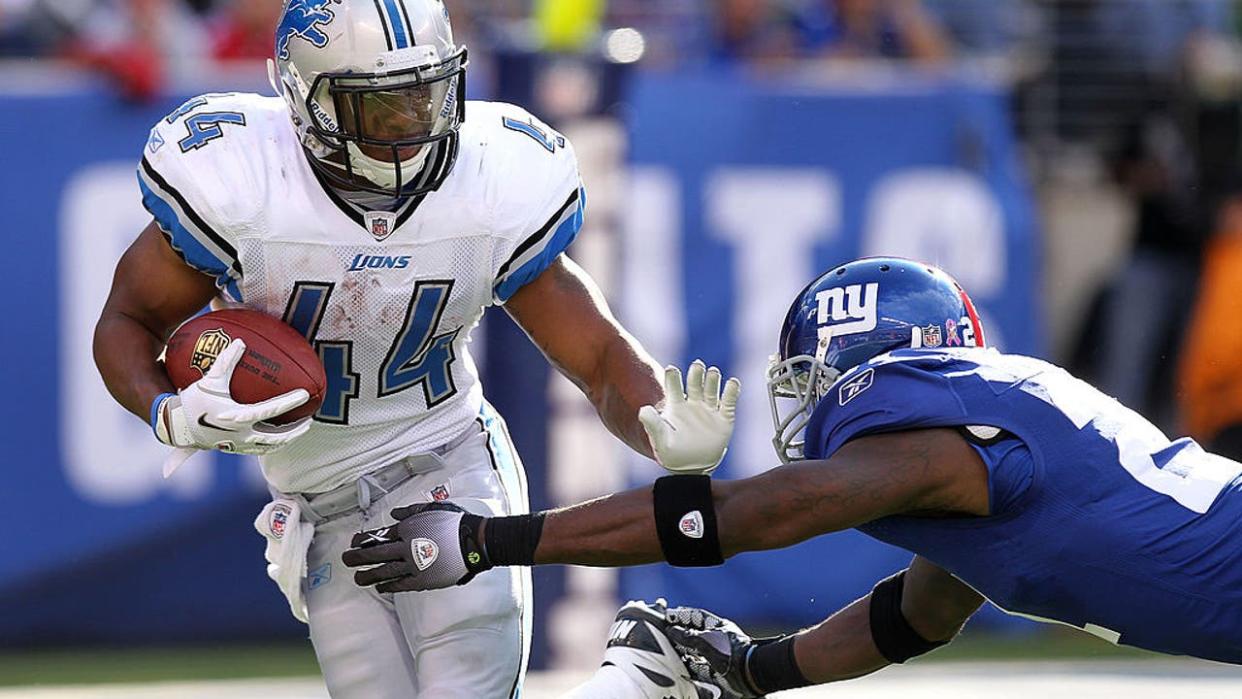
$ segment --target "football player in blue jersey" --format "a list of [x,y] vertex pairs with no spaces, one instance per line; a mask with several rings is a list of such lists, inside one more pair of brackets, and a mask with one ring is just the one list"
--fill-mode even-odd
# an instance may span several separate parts
[[[653,607],[651,628],[673,641],[697,678],[709,680],[727,696],[756,697],[768,692],[856,677],[927,652],[951,640],[986,599],[1013,613],[1074,626],[1118,644],[1242,664],[1242,464],[1210,454],[1189,439],[1170,440],[1144,418],[1050,363],[987,349],[977,315],[967,294],[945,272],[913,261],[870,257],[834,268],[808,286],[795,300],[785,321],[768,379],[776,427],[775,446],[785,465],[746,480],[712,480],[702,475],[669,475],[648,486],[564,509],[513,517],[481,518],[442,502],[397,511],[398,527],[356,537],[345,563],[369,568],[356,572],[356,581],[386,590],[427,589],[462,584],[491,566],[553,563],[610,566],[665,562],[686,566],[717,565],[736,553],[786,547],[814,536],[852,528],[915,553],[912,564],[811,630],[755,642],[730,623],[702,610]],[[669,399],[716,406],[716,391],[689,381],[686,395]]]

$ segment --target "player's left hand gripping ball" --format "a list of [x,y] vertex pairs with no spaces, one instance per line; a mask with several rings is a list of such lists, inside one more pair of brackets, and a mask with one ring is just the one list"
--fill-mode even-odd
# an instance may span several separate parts
[[467,583],[477,574],[492,567],[480,542],[479,533],[482,517],[471,514],[451,503],[429,503],[394,509],[391,515],[400,521],[395,525],[361,532],[353,536],[350,549],[341,556],[345,565],[352,567],[370,567],[355,572],[355,582],[361,586],[375,585],[378,591],[387,593],[439,589]]
[[739,379],[729,378],[721,392],[721,372],[715,367],[707,368],[701,360],[695,360],[688,369],[684,389],[680,371],[674,366],[666,367],[665,374],[666,405],[658,410],[653,406],[642,406],[638,416],[647,434],[658,462],[667,470],[681,474],[699,474],[712,472],[724,457],[733,430],[740,385]]

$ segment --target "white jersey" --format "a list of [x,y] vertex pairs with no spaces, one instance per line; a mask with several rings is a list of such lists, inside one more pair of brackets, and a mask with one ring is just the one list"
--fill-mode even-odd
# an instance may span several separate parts
[[[282,100],[245,93],[197,97],[154,126],[138,172],[145,204],[185,263],[215,278],[224,298],[284,319],[314,342],[328,374],[326,397],[311,430],[291,446],[262,460],[265,475],[273,487],[284,492],[322,492],[405,456],[445,444],[468,428],[481,412],[482,392],[469,350],[470,334],[487,306],[501,303],[549,266],[581,228],[584,201],[574,152],[565,139],[517,106],[471,101],[460,133],[456,163],[442,187],[392,214],[361,212],[325,188],[310,167]],[[444,166],[444,147],[429,168]]]

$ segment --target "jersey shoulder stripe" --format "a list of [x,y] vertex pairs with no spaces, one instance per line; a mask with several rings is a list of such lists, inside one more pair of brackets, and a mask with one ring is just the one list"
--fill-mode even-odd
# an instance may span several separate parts
[[580,187],[573,191],[560,209],[539,229],[520,243],[509,259],[501,265],[494,286],[494,295],[497,302],[504,303],[520,288],[531,281],[550,266],[557,256],[566,250],[582,228],[585,212],[585,191]]
[[140,163],[138,179],[144,206],[151,213],[173,250],[190,266],[215,278],[219,287],[228,289],[237,301],[241,299],[235,281],[242,276],[236,248],[217,232],[197,213],[184,196],[157,171],[145,156]]
[[503,304],[524,285],[536,278],[575,240],[582,227],[585,211],[585,195],[575,151],[569,140],[521,107],[507,103],[471,101],[467,103],[467,119],[462,129],[463,157],[457,167],[470,175],[450,178],[459,184],[470,182],[470,191],[481,194],[492,239],[492,294],[494,303]]
[[281,99],[242,93],[210,93],[189,99],[168,116],[156,122],[137,169],[143,204],[151,212],[169,244],[188,265],[216,279],[217,286],[239,301],[238,290],[244,271],[239,253],[241,238],[260,235],[273,198],[286,194],[275,190],[281,179],[270,176],[284,166],[283,152],[296,152],[297,141]]

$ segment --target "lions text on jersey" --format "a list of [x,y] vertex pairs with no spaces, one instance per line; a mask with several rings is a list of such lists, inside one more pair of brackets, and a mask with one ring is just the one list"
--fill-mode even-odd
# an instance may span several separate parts
[[996,441],[975,445],[988,469],[991,509],[989,517],[940,519],[903,516],[885,518],[860,527],[865,533],[923,556],[947,570],[1008,612],[1074,625],[1115,642],[1173,654],[1184,654],[1236,663],[1242,662],[1242,464],[1207,453],[1189,438],[1172,441],[1141,416],[1059,368],[1041,361],[979,348],[941,350],[900,350],[879,356],[849,371],[820,402],[806,429],[806,457],[827,458],[849,440],[865,434],[934,427],[986,425],[1003,430]]
[[442,445],[467,429],[481,412],[482,393],[468,347],[470,332],[487,306],[502,303],[539,274],[573,241],[581,226],[585,203],[574,152],[565,139],[517,106],[470,101],[467,119],[456,138],[436,147],[423,176],[453,167],[438,190],[410,199],[395,211],[367,211],[346,201],[323,184],[309,164],[281,99],[247,94],[221,94],[194,98],[154,127],[138,171],[143,200],[176,252],[191,266],[214,277],[225,299],[283,318],[315,344],[327,372],[327,394],[310,433],[262,462],[270,485],[284,492],[323,492],[403,456]]

